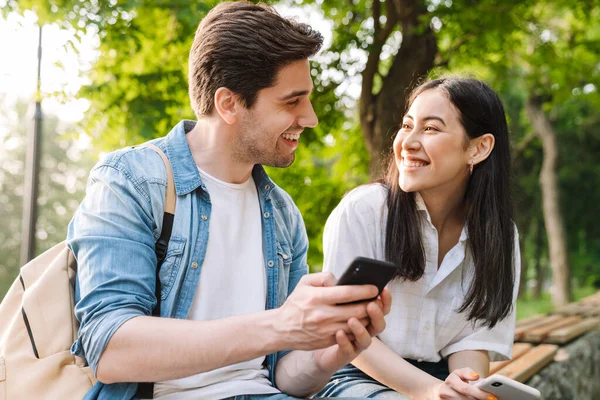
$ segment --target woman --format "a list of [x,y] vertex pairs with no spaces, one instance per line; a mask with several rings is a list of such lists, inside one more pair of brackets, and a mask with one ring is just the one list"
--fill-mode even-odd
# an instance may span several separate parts
[[319,395],[323,397],[369,397],[387,399],[495,399],[467,382],[488,376],[490,361],[511,358],[515,321],[514,311],[520,270],[518,235],[512,220],[512,208],[509,190],[510,164],[508,130],[502,103],[494,91],[484,83],[473,79],[448,78],[426,82],[414,90],[409,99],[408,109],[393,145],[393,156],[384,182],[361,186],[348,194],[328,218],[324,235],[324,269],[339,277],[354,257],[361,256],[391,261],[397,266],[396,279],[389,284],[393,299],[385,331],[353,363],[337,373]]

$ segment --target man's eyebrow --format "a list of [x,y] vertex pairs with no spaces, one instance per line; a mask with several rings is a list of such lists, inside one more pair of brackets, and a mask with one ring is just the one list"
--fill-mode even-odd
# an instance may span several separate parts
[[[429,115],[431,116],[424,117],[423,120],[427,121],[428,120],[436,120],[440,122],[445,126],[446,126],[445,122],[441,117],[433,115]],[[411,120],[415,120],[414,119],[411,115],[407,114],[403,117]]]
[[311,91],[305,90],[300,90],[298,91],[294,91],[290,93],[279,98],[280,101],[284,101],[288,100],[292,98],[301,96],[308,95],[312,92]]

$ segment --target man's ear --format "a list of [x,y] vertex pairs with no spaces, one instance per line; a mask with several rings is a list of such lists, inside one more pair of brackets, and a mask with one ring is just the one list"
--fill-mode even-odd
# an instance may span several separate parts
[[228,89],[221,86],[216,92],[214,96],[214,106],[216,111],[227,124],[231,125],[237,122],[239,110],[240,105],[238,101],[238,98],[235,93]]
[[486,133],[479,137],[470,140],[468,151],[470,158],[475,165],[483,161],[488,158],[492,151],[494,147],[495,143],[495,137],[490,133]]

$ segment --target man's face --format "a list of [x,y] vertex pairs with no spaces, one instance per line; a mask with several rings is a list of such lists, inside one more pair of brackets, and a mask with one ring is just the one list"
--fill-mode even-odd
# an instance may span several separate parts
[[234,157],[242,162],[285,168],[293,163],[295,156],[294,152],[298,145],[300,136],[304,128],[317,126],[318,121],[308,97],[313,88],[308,60],[300,60],[292,63],[280,69],[277,75],[274,86],[258,91],[257,100],[252,108],[244,109],[237,138],[234,144]]

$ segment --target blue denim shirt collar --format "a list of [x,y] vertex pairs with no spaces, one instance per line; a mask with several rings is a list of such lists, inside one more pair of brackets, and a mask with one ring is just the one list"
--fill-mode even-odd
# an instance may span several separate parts
[[[178,160],[178,163],[172,163],[173,174],[177,195],[186,195],[193,191],[199,187],[206,193],[206,188],[203,183],[187,142],[186,134],[192,130],[196,123],[195,121],[187,120],[183,120],[176,125],[169,133],[166,138],[166,144],[168,157],[172,160]],[[262,166],[258,164],[253,167],[252,175],[259,192],[262,197],[266,198],[274,187],[274,182],[270,179]]]

